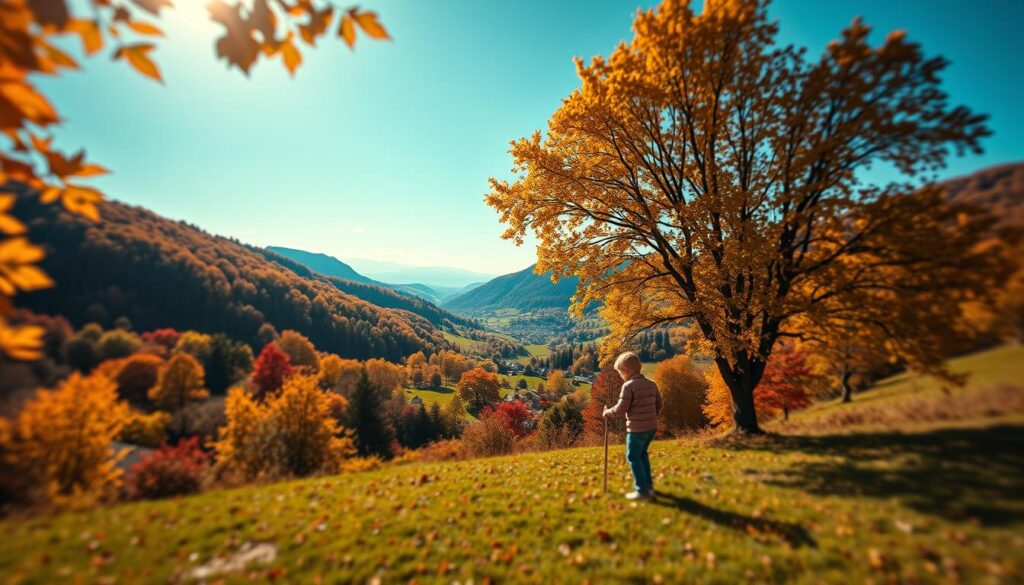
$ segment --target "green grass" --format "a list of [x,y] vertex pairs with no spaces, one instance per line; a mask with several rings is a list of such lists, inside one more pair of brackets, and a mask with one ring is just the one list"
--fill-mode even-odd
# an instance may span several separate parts
[[[611,447],[609,495],[601,494],[602,449],[586,448],[451,463],[411,464],[370,472],[211,492],[177,500],[130,504],[57,516],[0,522],[0,573],[13,582],[65,582],[70,575],[83,581],[163,582],[217,556],[230,556],[243,542],[270,543],[278,549],[276,560],[226,577],[229,582],[266,581],[272,577],[289,582],[364,582],[378,575],[384,583],[484,582],[625,582],[708,583],[1021,582],[1024,577],[1024,412],[1009,417],[943,422],[873,433],[783,434],[743,441],[730,437],[654,442],[651,453],[659,495],[654,501],[630,505],[619,496],[631,487],[621,444]],[[1020,378],[1020,348],[1008,348],[957,360],[952,365],[977,371],[978,388]],[[907,375],[856,397],[856,401],[906,400],[916,393],[932,391],[930,381]],[[821,417],[851,406],[832,404],[815,409]]]
[[519,356],[517,359],[520,363],[525,364],[529,362],[531,357],[545,358],[551,354],[551,349],[544,344],[526,344],[524,346],[529,354],[528,356]]
[[[858,421],[860,427],[880,426],[893,427],[892,420],[884,420],[880,417],[899,411],[907,412],[911,420],[899,421],[899,426],[906,427],[916,420],[927,424],[930,419],[944,418],[964,420],[969,413],[955,410],[972,411],[975,418],[992,419],[1000,409],[997,403],[986,409],[986,403],[1015,402],[1024,400],[1024,346],[1017,344],[1003,346],[950,360],[946,365],[952,373],[967,375],[964,386],[956,386],[935,377],[906,372],[881,380],[865,391],[854,394],[852,403],[840,404],[835,401],[824,401],[792,414],[789,422],[784,424],[812,429],[817,425],[829,428],[828,422],[838,420],[848,427],[850,422]],[[870,424],[873,418],[879,418],[877,425]]]

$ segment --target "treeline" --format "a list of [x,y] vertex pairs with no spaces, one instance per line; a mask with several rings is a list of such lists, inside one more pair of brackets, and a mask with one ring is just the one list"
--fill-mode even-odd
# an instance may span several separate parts
[[358,360],[377,357],[395,361],[419,350],[433,351],[447,346],[441,333],[427,318],[406,310],[382,308],[345,292],[324,279],[303,277],[236,241],[213,236],[189,224],[167,220],[141,208],[110,202],[103,204],[101,222],[93,223],[65,212],[58,206],[41,206],[35,197],[21,196],[13,212],[29,225],[31,240],[45,244],[50,250],[42,266],[58,283],[57,287],[24,296],[19,303],[37,312],[64,315],[77,327],[92,322],[110,327],[117,318],[127,318],[139,329],[166,327],[222,333],[255,346],[262,346],[257,332],[267,323],[277,330],[294,329],[308,336],[320,349]]

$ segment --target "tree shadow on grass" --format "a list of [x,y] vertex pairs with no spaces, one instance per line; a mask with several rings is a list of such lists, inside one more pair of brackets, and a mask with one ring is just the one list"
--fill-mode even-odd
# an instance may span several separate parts
[[899,499],[902,504],[920,512],[956,521],[975,519],[983,525],[996,526],[1024,521],[1024,425],[1003,425],[986,428],[947,429],[915,434],[890,433],[802,436],[772,435],[759,439],[723,441],[720,447],[737,450],[762,450],[776,452],[797,452],[829,458],[804,461],[762,474],[762,481],[768,484],[801,489],[816,495],[844,495]]
[[738,531],[754,535],[761,534],[767,534],[783,539],[791,546],[795,548],[806,546],[814,548],[818,545],[809,532],[802,526],[798,524],[748,516],[738,513],[711,507],[690,498],[658,491],[651,503],[675,508],[683,512]]

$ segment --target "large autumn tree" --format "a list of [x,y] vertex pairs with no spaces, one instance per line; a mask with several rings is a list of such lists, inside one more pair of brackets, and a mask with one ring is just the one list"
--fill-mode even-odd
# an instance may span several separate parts
[[[876,47],[868,42],[869,28],[856,19],[817,59],[806,59],[803,49],[776,45],[777,23],[767,20],[767,1],[706,0],[699,14],[684,0],[665,0],[658,8],[636,14],[633,40],[619,45],[610,56],[576,63],[582,86],[569,95],[548,122],[547,132],[512,142],[514,181],[493,180],[487,201],[508,225],[503,237],[522,243],[528,230],[539,238],[537,272],[581,278],[571,309],[579,316],[591,300],[600,300],[613,332],[606,349],[616,347],[646,328],[665,323],[694,322],[731,393],[737,430],[758,433],[753,394],[778,338],[802,333],[793,327],[800,316],[816,323],[868,322],[899,343],[902,359],[914,366],[936,366],[942,358],[929,343],[941,326],[955,319],[957,298],[984,290],[988,256],[975,248],[985,218],[948,204],[933,190],[916,191],[911,187],[942,167],[952,151],[980,151],[979,140],[988,134],[983,117],[951,104],[938,79],[947,61],[927,55],[898,30]],[[865,183],[863,169],[882,164],[899,172],[902,181],[879,186]]]

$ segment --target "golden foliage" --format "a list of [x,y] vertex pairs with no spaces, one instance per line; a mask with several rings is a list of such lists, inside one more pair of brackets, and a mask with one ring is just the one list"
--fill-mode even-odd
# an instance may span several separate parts
[[[536,272],[581,279],[571,309],[578,317],[591,301],[603,301],[602,314],[613,327],[601,357],[649,326],[693,321],[722,375],[736,382],[736,416],[742,430],[757,432],[752,394],[778,338],[802,333],[793,327],[800,315],[819,323],[850,321],[900,323],[886,330],[902,357],[916,366],[935,368],[943,357],[931,343],[956,310],[957,298],[987,286],[992,262],[973,250],[982,217],[952,222],[959,210],[928,193],[910,194],[914,178],[943,167],[951,149],[979,151],[979,139],[988,134],[983,118],[962,107],[952,107],[939,82],[945,59],[925,57],[921,47],[901,34],[891,34],[877,47],[868,43],[869,28],[856,19],[817,59],[806,59],[798,48],[776,45],[777,23],[768,20],[767,1],[708,2],[698,15],[686,0],[669,0],[636,16],[632,41],[619,45],[610,56],[577,63],[581,86],[567,97],[548,122],[547,130],[512,142],[514,181],[493,180],[487,200],[508,226],[503,237],[521,244],[530,230],[539,240]],[[864,184],[858,170],[874,162],[891,163],[907,180],[879,187]],[[925,318],[917,310],[924,301],[946,294],[948,299],[933,305]]]
[[118,439],[122,442],[138,445],[149,448],[157,448],[167,440],[167,428],[171,420],[171,415],[165,412],[157,411],[148,414],[136,411],[132,411],[127,419]]
[[702,406],[702,410],[710,425],[725,428],[731,427],[733,423],[733,409],[730,391],[717,369],[709,368],[705,373],[707,388],[706,398]]
[[204,386],[204,374],[202,366],[191,354],[182,352],[175,354],[161,366],[156,383],[148,392],[148,397],[153,401],[157,408],[165,411],[172,412],[182,409],[190,403],[206,399],[209,395]]
[[661,418],[664,426],[669,432],[677,432],[687,430],[695,430],[703,426],[705,422],[702,406],[705,400],[708,384],[701,372],[694,366],[686,355],[681,354],[658,363],[653,378],[657,384],[662,395],[664,404]]
[[563,373],[559,370],[552,370],[547,377],[544,386],[545,392],[556,396],[560,396],[568,391],[570,386]]
[[115,496],[121,477],[112,443],[116,440],[129,416],[128,406],[118,400],[113,382],[102,376],[84,377],[75,373],[53,390],[39,390],[12,421],[0,420],[0,490],[11,492],[22,499],[36,499],[35,503],[51,505],[59,508],[88,506]]
[[332,394],[319,389],[316,377],[297,375],[288,378],[280,391],[265,404],[258,403],[243,388],[234,388],[229,393],[226,404],[227,425],[221,429],[221,440],[215,444],[221,470],[238,472],[248,478],[264,476],[303,476],[315,473],[330,473],[338,471],[344,460],[355,455],[354,442],[336,422],[332,412]]
[[320,361],[315,348],[312,342],[307,337],[296,331],[290,330],[286,330],[280,334],[275,343],[288,355],[292,366],[304,368],[312,373],[318,372],[320,365]]

